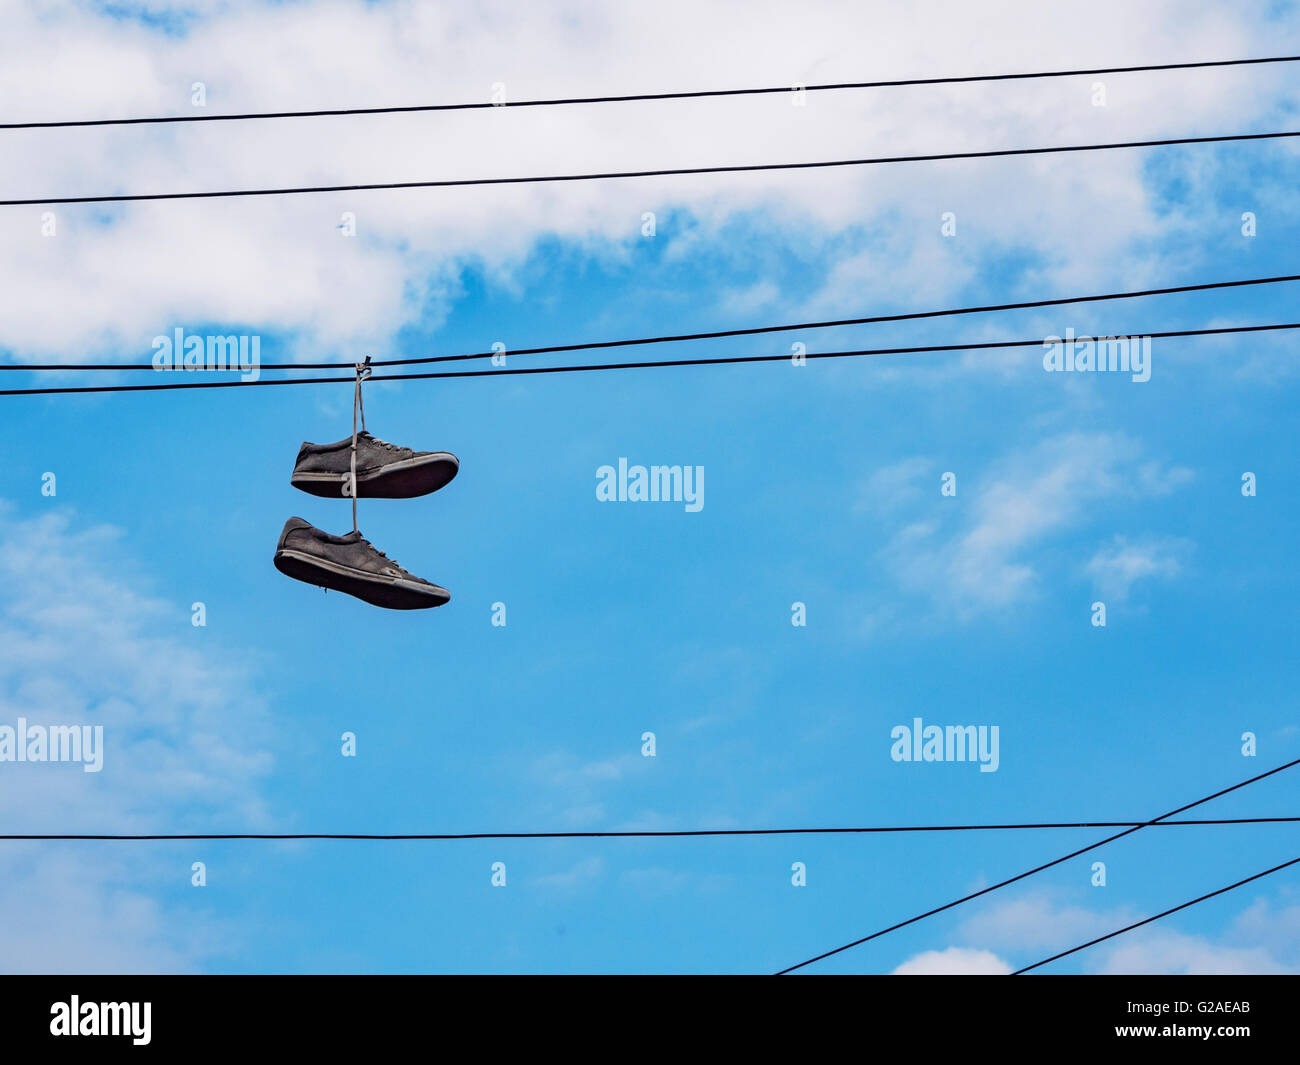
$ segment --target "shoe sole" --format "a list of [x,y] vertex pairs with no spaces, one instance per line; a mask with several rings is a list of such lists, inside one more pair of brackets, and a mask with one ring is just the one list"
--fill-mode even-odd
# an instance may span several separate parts
[[274,565],[279,571],[296,580],[348,594],[376,606],[401,610],[425,609],[440,606],[449,601],[450,593],[440,586],[417,584],[404,578],[372,573],[334,563],[291,549],[278,549],[274,557]]
[[[458,459],[449,453],[433,453],[387,464],[367,474],[358,474],[358,498],[412,498],[434,492],[448,484],[458,473]],[[291,485],[313,495],[329,498],[351,498],[343,493],[347,475],[328,472],[295,472],[291,477]]]

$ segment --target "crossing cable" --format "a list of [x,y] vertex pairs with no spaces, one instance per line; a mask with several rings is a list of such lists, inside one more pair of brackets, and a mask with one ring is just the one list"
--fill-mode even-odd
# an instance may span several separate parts
[[[772,325],[724,330],[511,349],[506,353],[511,357],[674,343],[871,324],[890,323],[1013,310],[1040,308],[1294,282],[1300,280],[1300,274],[1193,284],[1141,290],[891,314],[854,318]],[[133,363],[100,363],[0,364],[0,371],[78,371],[155,370],[153,362]],[[370,366],[400,366],[454,362],[494,357],[498,352],[488,352],[371,361]],[[259,370],[299,370],[344,369],[346,364],[335,362],[297,363],[261,362]],[[239,372],[239,367],[231,367],[230,372]]]
[[1270,57],[1012,73],[829,83],[805,85],[535,99],[495,103],[488,101],[418,105],[218,114],[199,114],[147,117],[13,122],[0,123],[0,129],[28,129],[235,121],[346,116],[615,103],[767,95],[801,90],[806,92],[977,83],[1142,72],[1213,68],[1296,62],[1300,56]]
[[549,183],[694,175],[808,170],[902,163],[1042,155],[1171,146],[1271,140],[1300,137],[1300,129],[1274,132],[1157,139],[1151,140],[874,157],[783,163],[752,164],[483,178],[470,178],[245,189],[9,199],[0,200],[0,207],[206,199],[477,186]]
[[[791,360],[791,354],[778,354],[612,363],[495,368],[490,370],[450,371],[373,375],[370,381],[390,381],[498,377],[504,376],[593,372],[675,367],[749,364]],[[194,389],[246,388],[355,382],[355,376],[343,377],[296,377],[262,380],[180,382],[150,385],[69,386],[1,389],[0,396],[143,392]],[[808,360],[1039,347],[1046,342],[1041,338],[1034,339],[804,353],[801,357]],[[1139,337],[1151,340],[1254,333],[1300,329],[1300,322],[1141,333]]]
[[[787,828],[668,830],[516,832],[444,833],[268,833],[68,834],[0,834],[0,841],[94,841],[327,840],[427,841],[535,839],[658,838],[927,833],[1128,827],[1150,824],[1136,821],[1090,821],[1078,822]],[[1300,816],[1215,819],[1183,819],[1158,822],[1159,827],[1300,823]]]
[[1009,975],[1020,975],[1062,958],[1151,923],[1173,914],[1300,863],[1300,856],[1293,859],[1214,891],[1208,893],[1152,916],[1101,936],[1014,971]]
[[1130,827],[1091,844],[1006,879],[827,951],[821,953],[779,971],[775,975],[785,975],[883,936],[1023,880],[1122,838],[1167,820],[1187,811],[1300,764],[1298,758],[1170,811],[1147,822]]

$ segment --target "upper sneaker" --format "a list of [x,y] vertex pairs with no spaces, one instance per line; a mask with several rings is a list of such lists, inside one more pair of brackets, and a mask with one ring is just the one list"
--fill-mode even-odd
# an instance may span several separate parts
[[[458,471],[458,460],[453,454],[442,452],[419,452],[383,441],[363,430],[357,434],[357,497],[362,498],[409,498],[433,492],[450,482]],[[345,486],[351,467],[351,436],[339,442],[321,445],[304,442],[300,448],[291,480],[292,485],[314,495],[329,497],[351,497]]]
[[283,527],[274,558],[274,565],[283,573],[298,580],[343,592],[375,605],[395,609],[418,609],[439,606],[449,601],[451,595],[446,589],[411,574],[375,548],[356,531],[340,536],[326,533],[298,517],[291,517]]

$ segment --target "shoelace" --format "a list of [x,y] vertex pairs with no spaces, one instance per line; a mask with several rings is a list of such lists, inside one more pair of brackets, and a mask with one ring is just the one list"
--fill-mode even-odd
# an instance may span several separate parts
[[356,377],[354,395],[353,429],[350,452],[350,470],[349,485],[352,502],[353,529],[354,533],[359,533],[357,521],[357,488],[356,467],[358,432],[358,414],[360,418],[361,431],[366,432],[362,396],[362,381],[371,375],[369,354],[363,363],[356,364]]
[[375,436],[364,429],[364,420],[363,422],[363,430],[370,441],[378,445],[399,453],[414,453],[412,449],[407,447],[392,444]]
[[359,539],[372,551],[379,556],[387,561],[392,567],[396,569],[403,575],[407,577],[412,577],[412,575],[393,559],[389,558],[384,551],[378,549],[369,541],[363,537]]

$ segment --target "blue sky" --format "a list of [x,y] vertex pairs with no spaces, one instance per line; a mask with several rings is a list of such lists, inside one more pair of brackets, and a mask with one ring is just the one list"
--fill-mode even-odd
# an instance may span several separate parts
[[[459,455],[461,475],[432,498],[361,502],[361,531],[405,567],[452,590],[446,608],[392,614],[287,580],[270,566],[278,530],[290,514],[344,533],[349,506],[296,493],[287,482],[298,446],[350,431],[347,386],[5,400],[0,621],[0,725],[18,717],[105,725],[105,770],[0,764],[6,831],[474,832],[1146,819],[1300,755],[1294,646],[1300,590],[1292,555],[1300,504],[1293,337],[1155,341],[1151,380],[1044,373],[1038,351],[368,385],[368,425],[385,440]],[[4,361],[147,360],[156,333],[259,332],[264,360],[407,356],[719,328],[1295,273],[1294,147],[1232,145],[1037,163],[1017,159],[851,174],[659,183],[430,203],[423,193],[275,204],[142,205],[104,215],[69,207],[50,251],[9,215],[12,289],[41,302],[0,316]],[[5,968],[265,972],[771,972],[1105,836],[1087,829],[920,835],[569,841],[4,844]],[[1296,856],[1294,825],[1148,829],[992,896],[818,964],[822,972],[1014,968]],[[1205,74],[1147,90],[1187,110],[1058,117],[1059,86],[965,90],[933,106],[905,97],[888,121],[933,144],[950,109],[975,142],[1032,144],[1170,126],[1193,134],[1295,127],[1294,73]],[[699,344],[692,356],[812,350],[1293,321],[1295,285]],[[1300,893],[1290,871],[1053,966],[1049,971],[1294,971],[1300,967]],[[177,132],[138,142],[177,168],[121,151],[126,176],[79,172],[71,136],[38,157],[50,187],[249,184],[236,162]],[[1156,56],[1153,38],[1129,39],[1116,63],[1294,52],[1300,21],[1293,5],[1244,9],[1221,44],[1223,14],[1206,5]],[[889,731],[913,720],[999,726],[1000,766],[894,763]],[[705,506],[597,502],[596,469],[618,461],[703,466]],[[190,21],[179,40],[224,70],[240,68],[231,42],[278,13],[250,3]],[[1295,814],[1294,769],[1197,810],[1199,817]],[[78,8],[67,32],[103,33],[105,56],[128,54],[154,23],[102,25]],[[972,64],[906,37],[896,72],[949,73]],[[808,81],[862,72],[810,25]],[[989,68],[1050,68],[1071,59],[1010,39]],[[297,5],[303,19],[396,19],[389,5]],[[622,32],[584,10],[588,31],[554,31],[578,57]],[[854,154],[823,131],[815,146],[764,142],[748,156]],[[180,105],[133,84],[113,113],[166,113]],[[527,171],[529,159],[485,152],[462,171]],[[304,89],[259,85],[250,71],[246,94],[305,106]],[[364,229],[351,245],[328,228],[341,210],[360,211]],[[677,87],[711,82],[687,60],[658,74]],[[785,75],[721,69],[712,81],[765,84]],[[1130,25],[1135,34],[1182,20],[1164,6]],[[160,85],[191,77],[158,57]],[[384,51],[349,59],[344,83]],[[358,757],[339,756],[343,732],[356,732]],[[207,887],[190,886],[193,861],[207,863]],[[1105,629],[1089,624],[1095,600],[1108,603]],[[940,235],[944,209],[958,214],[957,236]],[[454,81],[423,94],[464,98]],[[1109,883],[1088,884],[1099,858]]]

